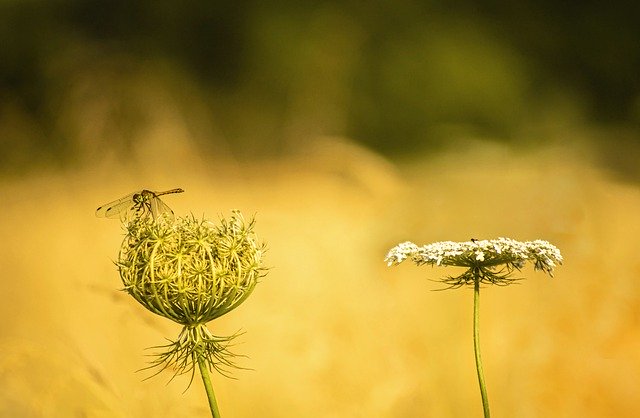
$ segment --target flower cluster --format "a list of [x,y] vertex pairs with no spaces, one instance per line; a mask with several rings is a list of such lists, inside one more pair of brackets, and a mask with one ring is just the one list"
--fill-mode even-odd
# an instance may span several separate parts
[[229,360],[228,343],[233,337],[216,337],[205,328],[206,323],[227,313],[239,306],[252,292],[259,279],[265,272],[261,262],[266,247],[259,242],[254,232],[254,221],[246,222],[240,212],[234,211],[230,219],[222,219],[219,226],[207,220],[188,217],[175,219],[171,216],[160,216],[156,219],[149,217],[135,217],[126,224],[127,233],[121,247],[117,264],[125,291],[150,311],[184,325],[181,335],[175,342],[163,347],[167,350],[159,355],[155,365],[175,365],[179,372],[193,370],[193,360],[199,355],[207,358],[209,366],[219,370],[220,365],[233,365]]
[[473,240],[465,242],[458,242],[446,241],[429,244],[421,247],[411,242],[404,242],[391,249],[385,259],[389,266],[396,265],[409,258],[417,265],[457,266],[467,268],[466,272],[456,277],[449,277],[443,280],[453,287],[474,283],[474,277],[480,277],[481,282],[500,284],[507,284],[515,280],[508,277],[515,270],[519,270],[529,261],[533,263],[536,270],[541,270],[553,277],[553,269],[563,261],[562,256],[558,248],[546,241],[540,240],[522,242],[507,238],[499,238],[492,240]]

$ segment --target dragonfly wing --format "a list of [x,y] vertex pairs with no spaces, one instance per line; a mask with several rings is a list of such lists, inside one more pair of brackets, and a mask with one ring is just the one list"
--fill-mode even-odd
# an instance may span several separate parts
[[101,206],[96,210],[96,217],[118,218],[123,213],[128,211],[134,204],[133,197],[136,193],[131,194],[117,200]]
[[150,208],[152,215],[155,220],[159,216],[165,213],[169,214],[172,218],[174,212],[157,196],[150,199]]

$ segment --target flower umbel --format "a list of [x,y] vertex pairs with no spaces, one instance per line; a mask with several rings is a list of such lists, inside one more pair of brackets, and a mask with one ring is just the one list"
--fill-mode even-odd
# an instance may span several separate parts
[[562,263],[563,259],[559,249],[546,241],[540,240],[522,242],[507,238],[500,238],[493,240],[472,240],[465,242],[446,241],[433,243],[420,247],[410,242],[404,242],[391,249],[385,259],[389,266],[397,265],[409,258],[417,265],[457,266],[465,268],[464,273],[455,277],[451,276],[441,279],[453,289],[468,285],[474,288],[474,304],[473,337],[476,368],[483,408],[484,418],[490,418],[490,411],[480,352],[479,331],[479,292],[481,283],[507,285],[516,280],[510,277],[515,270],[519,270],[529,261],[533,263],[534,269],[543,271],[553,277],[554,268]]
[[391,249],[385,259],[389,266],[400,264],[406,259],[410,259],[417,265],[435,265],[464,267],[468,270],[460,276],[443,278],[443,281],[453,287],[458,287],[474,284],[474,275],[478,274],[482,283],[505,285],[515,281],[510,276],[513,271],[521,269],[528,262],[533,262],[535,270],[541,270],[553,277],[553,271],[556,266],[562,264],[563,259],[559,249],[546,241],[540,240],[522,242],[507,238],[500,238],[492,240],[474,240],[463,242],[446,241],[429,244],[420,247],[410,242],[404,242]]
[[239,306],[252,292],[258,280],[266,273],[261,261],[266,247],[259,242],[254,232],[254,220],[246,222],[240,212],[234,211],[229,219],[222,219],[218,226],[205,219],[199,220],[193,216],[175,219],[169,216],[161,216],[154,220],[149,217],[137,217],[125,225],[127,233],[121,247],[117,263],[125,291],[150,311],[185,326],[177,340],[161,347],[164,351],[159,353],[150,367],[160,366],[160,370],[170,366],[174,367],[177,374],[193,371],[199,360],[204,360],[209,369],[213,368],[224,374],[227,368],[235,367],[228,349],[229,343],[238,334],[227,337],[216,337],[205,327],[206,323],[227,313]]

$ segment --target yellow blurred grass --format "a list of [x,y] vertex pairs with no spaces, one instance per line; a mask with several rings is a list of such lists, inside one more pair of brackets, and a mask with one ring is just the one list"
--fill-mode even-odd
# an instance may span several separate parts
[[472,293],[465,289],[435,292],[441,285],[430,280],[455,271],[408,266],[389,268],[382,262],[387,249],[401,241],[425,242],[506,236],[522,240],[544,238],[561,248],[566,261],[553,279],[527,268],[519,285],[484,289],[481,294],[481,339],[489,396],[495,417],[632,417],[640,414],[640,296],[638,256],[640,194],[636,187],[614,183],[568,146],[526,152],[467,142],[447,153],[398,166],[343,139],[318,140],[292,157],[246,164],[206,157],[186,142],[141,143],[125,165],[107,156],[73,172],[38,174],[0,184],[4,214],[0,230],[0,260],[4,281],[0,413],[7,416],[172,417],[207,416],[206,401],[198,376],[186,394],[187,376],[166,385],[170,372],[144,382],[144,348],[175,338],[180,328],[150,314],[117,290],[120,284],[113,263],[122,234],[117,222],[94,218],[94,207],[140,188],[184,187],[186,194],[166,197],[165,202],[179,214],[191,212],[212,218],[236,208],[258,217],[257,231],[270,247],[266,259],[272,270],[242,307],[211,325],[214,333],[229,334],[244,329],[235,351],[250,357],[239,362],[254,371],[237,371],[238,381],[214,375],[214,386],[224,417],[480,417],[481,408],[473,362],[471,333]]

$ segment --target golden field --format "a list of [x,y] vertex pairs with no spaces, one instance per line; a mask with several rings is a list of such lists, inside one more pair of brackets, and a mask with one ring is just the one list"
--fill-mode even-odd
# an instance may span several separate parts
[[546,239],[560,248],[566,260],[552,279],[527,267],[518,285],[481,290],[481,345],[491,407],[494,417],[634,417],[640,415],[640,270],[637,244],[640,237],[640,191],[634,186],[618,182],[593,163],[591,148],[584,142],[523,150],[476,141],[460,142],[439,154],[396,163],[341,138],[320,138],[285,157],[248,163],[235,161],[226,154],[211,157],[170,131],[134,145],[127,161],[107,152],[67,171],[34,172],[0,183],[3,206],[0,251],[3,285],[0,379],[0,417],[208,417],[206,396],[197,375],[188,391],[189,376],[178,377],[168,384],[170,371],[145,381],[146,349],[176,337],[180,327],[146,311],[119,289],[119,277],[113,264],[123,233],[118,222],[94,217],[95,207],[138,189],[185,188],[185,194],[165,196],[164,201],[180,216],[191,212],[214,220],[236,208],[257,218],[257,232],[267,243],[269,273],[241,307],[209,326],[216,334],[227,335],[243,330],[233,351],[244,355],[236,380],[214,375],[214,387],[224,418],[315,417],[330,418],[481,417],[482,411],[474,366],[472,338],[472,291],[463,289],[433,292],[443,286],[430,280],[456,272],[445,268],[387,267],[383,260],[389,248],[406,239],[422,245],[434,241],[506,236],[519,240]]

